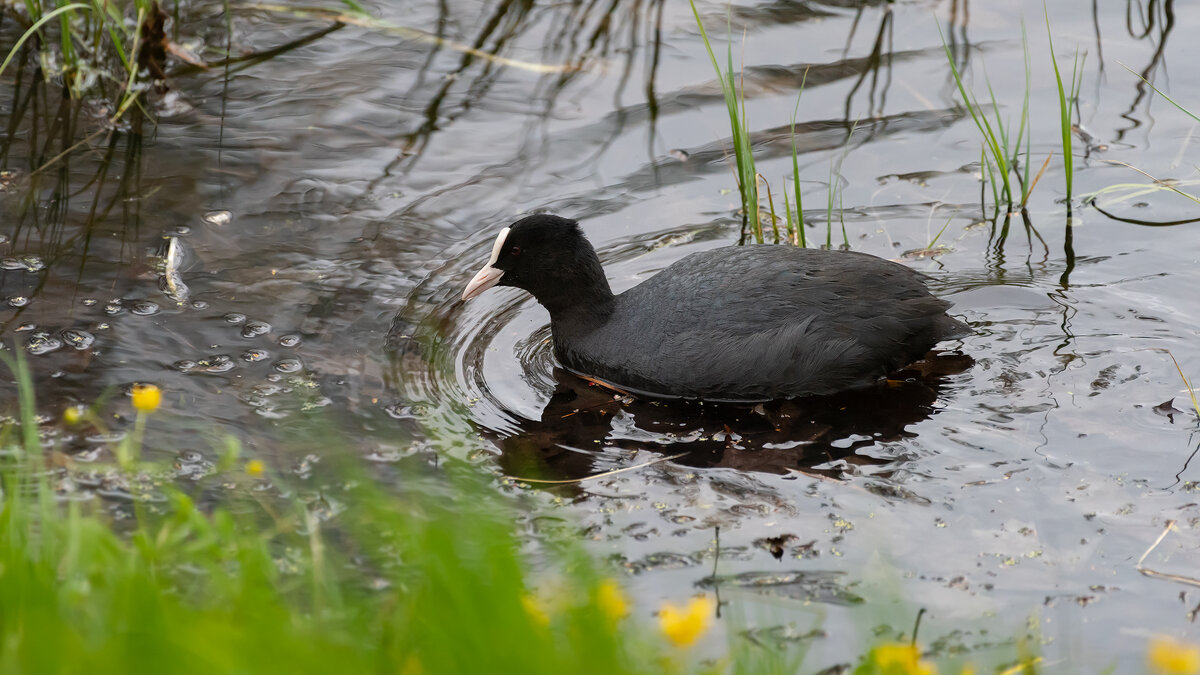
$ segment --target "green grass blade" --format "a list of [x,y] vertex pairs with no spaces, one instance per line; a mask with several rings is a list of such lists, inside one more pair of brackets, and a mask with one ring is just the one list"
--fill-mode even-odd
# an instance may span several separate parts
[[1188,110],[1166,94],[1157,88],[1157,87],[1144,77],[1124,64],[1118,61],[1120,65],[1143,81],[1162,97],[1174,106],[1197,122],[1200,122],[1200,117]]
[[[1053,67],[1058,95],[1060,114],[1060,128],[1065,176],[1066,196],[1069,209],[1073,188],[1073,161],[1070,105],[1063,84],[1054,49],[1048,13],[1048,9],[1044,6],[1047,34],[1050,50],[1050,57]],[[1072,78],[1074,82],[1074,73]]]
[[735,174],[737,178],[745,221],[758,242],[762,244],[762,231],[758,216],[758,206],[756,176],[748,128],[744,119],[744,95],[740,102],[733,72],[732,47],[727,50],[727,70],[723,72],[712,48],[711,43],[703,24],[694,0],[689,0],[690,5],[711,63],[721,85],[729,119],[736,167]]
[[2,63],[0,63],[0,75],[2,75],[10,62],[19,51],[23,44],[45,24],[62,14],[77,9],[90,9],[86,4],[78,3],[73,3],[68,5],[58,8],[48,13],[43,16],[25,31],[12,48]]
[[796,231],[799,236],[794,240],[799,247],[807,247],[802,200],[802,193],[799,176],[798,155],[795,133],[795,123],[798,112],[800,101],[806,82],[808,71],[806,67],[802,80],[800,90],[797,95],[797,99],[790,122],[790,128],[793,174],[793,187],[796,200]]
[[1032,76],[1031,63],[1027,30],[1023,19],[1021,23],[1024,61],[1025,85],[1023,95],[1022,111],[1019,128],[1016,138],[1016,149],[1018,153],[1024,139],[1024,158],[1021,165],[1022,171],[1022,197],[1021,201],[1022,207],[1026,203],[1033,186],[1030,181],[1031,161],[1031,146],[1032,130],[1029,115]]
[[[1004,188],[1004,196],[1010,207],[1012,203],[1012,197],[1009,182],[1009,165],[1006,155],[1006,147],[1003,147],[999,137],[979,105],[978,100],[967,90],[953,57],[949,45],[946,41],[939,24],[938,29],[954,81],[970,116],[983,137],[984,142],[996,165],[998,174]],[[993,93],[992,106],[996,107],[995,98]]]

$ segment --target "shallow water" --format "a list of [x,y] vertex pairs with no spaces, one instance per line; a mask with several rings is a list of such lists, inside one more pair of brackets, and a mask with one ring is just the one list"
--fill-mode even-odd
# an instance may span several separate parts
[[[530,210],[549,210],[581,220],[619,292],[688,254],[739,240],[734,176],[722,158],[730,135],[723,101],[688,5],[655,3],[525,5],[455,2],[375,7],[380,16],[517,60],[574,66],[569,72],[540,74],[379,31],[349,25],[268,59],[176,78],[152,125],[110,139],[91,113],[81,115],[74,139],[99,131],[84,148],[34,174],[64,146],[46,143],[50,118],[18,114],[37,85],[3,76],[0,101],[9,133],[0,165],[0,341],[26,344],[47,414],[116,391],[111,410],[129,413],[120,395],[135,381],[158,383],[168,394],[148,445],[177,451],[187,479],[202,480],[223,434],[243,437],[248,451],[305,477],[326,451],[295,440],[332,420],[364,457],[403,476],[405,462],[430,457],[432,428],[443,451],[474,458],[512,476],[564,479],[648,465],[540,493],[630,573],[630,585],[647,608],[717,584],[722,598],[752,598],[749,621],[768,642],[823,621],[809,666],[846,662],[878,623],[906,632],[919,606],[929,610],[921,640],[979,650],[1021,634],[1029,616],[1039,617],[1047,662],[1065,658],[1079,671],[1139,672],[1146,636],[1159,632],[1198,639],[1191,615],[1200,599],[1188,586],[1140,575],[1134,565],[1171,519],[1180,522],[1145,565],[1186,576],[1198,542],[1196,420],[1170,352],[1187,375],[1199,373],[1198,223],[1154,227],[1120,220],[1171,222],[1196,217],[1196,204],[1164,190],[1101,203],[1116,219],[1077,201],[1068,230],[1055,89],[1040,3],[810,3],[737,4],[730,15],[761,172],[778,195],[791,171],[789,121],[806,77],[796,127],[809,237],[884,256],[926,272],[977,334],[947,347],[975,359],[970,368],[950,358],[942,376],[837,400],[748,410],[616,400],[555,370],[545,311],[517,290],[498,289],[464,305],[457,299],[501,227]],[[1159,178],[1196,179],[1196,123],[1129,74],[1137,70],[1191,110],[1200,109],[1200,83],[1189,77],[1200,10],[1174,3],[1059,3],[1049,11],[1060,68],[1086,53],[1078,113],[1090,142],[1075,138],[1075,195],[1148,179],[1122,162]],[[982,96],[989,75],[1004,120],[1019,124],[1023,83],[1021,16],[1029,32],[1033,174],[1054,153],[1029,202],[1029,224],[980,210],[979,136],[953,88],[939,27]],[[234,50],[262,50],[325,31],[324,24],[246,10],[235,16]],[[223,45],[223,17],[204,10],[184,16],[184,32]],[[83,465],[104,437],[60,436]],[[713,38],[724,36],[724,4],[700,5]],[[42,87],[33,105],[53,109],[53,88]],[[170,270],[163,270],[166,236],[176,239]],[[83,481],[77,497],[113,495]],[[936,239],[936,256],[904,256]]]

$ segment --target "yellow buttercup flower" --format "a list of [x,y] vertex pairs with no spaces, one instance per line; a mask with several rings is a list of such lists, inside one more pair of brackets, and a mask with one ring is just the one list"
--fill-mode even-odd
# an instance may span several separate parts
[[262,476],[265,470],[265,464],[260,460],[254,459],[247,462],[245,466],[245,470],[247,474],[253,477],[258,477]]
[[1200,673],[1200,647],[1190,644],[1177,641],[1169,637],[1161,636],[1151,640],[1147,656],[1148,664],[1153,672],[1165,675],[1195,675]]
[[63,412],[63,421],[68,425],[72,426],[78,424],[83,418],[85,410],[82,406],[74,405],[66,408]]
[[664,603],[658,614],[660,627],[666,637],[677,646],[688,646],[695,642],[707,630],[716,607],[715,601],[705,595],[691,599],[686,607],[679,607],[670,603]]
[[870,672],[877,672],[881,675],[936,675],[936,667],[932,663],[920,660],[920,651],[915,645],[902,643],[890,643],[877,646],[871,650],[869,658],[875,669]]
[[596,603],[605,616],[615,622],[628,614],[628,602],[619,584],[615,580],[607,579],[598,586],[596,593]]
[[533,619],[536,624],[547,627],[550,623],[550,617],[547,611],[546,603],[535,595],[527,594],[522,597],[521,601],[524,608],[528,615]]
[[139,384],[132,387],[132,399],[133,405],[139,412],[148,413],[155,411],[160,405],[162,396],[161,391],[156,385],[143,385]]

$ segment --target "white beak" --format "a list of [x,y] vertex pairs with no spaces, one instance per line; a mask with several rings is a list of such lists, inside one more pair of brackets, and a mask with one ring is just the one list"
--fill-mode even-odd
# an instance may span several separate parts
[[511,228],[504,228],[499,234],[493,245],[491,256],[487,264],[474,276],[465,289],[461,300],[466,301],[480,294],[498,283],[505,271],[494,268],[509,232]]
[[497,269],[489,265],[484,267],[474,276],[465,289],[462,296],[463,302],[475,297],[498,283],[503,274],[503,270]]

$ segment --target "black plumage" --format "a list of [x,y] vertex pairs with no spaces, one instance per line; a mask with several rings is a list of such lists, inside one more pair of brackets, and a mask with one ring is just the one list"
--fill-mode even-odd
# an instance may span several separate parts
[[778,245],[725,247],[687,255],[646,281],[616,296],[612,293],[597,255],[574,221],[548,214],[520,219],[498,237],[492,259],[468,286],[464,300],[496,284],[526,289],[549,311],[556,358],[570,371],[632,393],[661,397],[746,402],[832,393],[871,385],[883,376],[920,358],[939,341],[970,334],[968,326],[944,313],[951,304],[929,294],[922,275],[902,265],[864,253],[807,249]]

